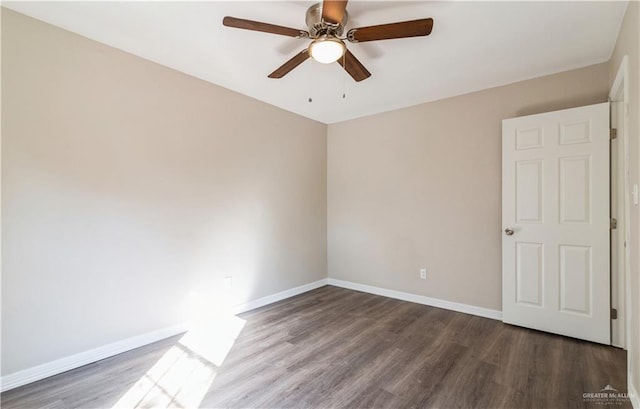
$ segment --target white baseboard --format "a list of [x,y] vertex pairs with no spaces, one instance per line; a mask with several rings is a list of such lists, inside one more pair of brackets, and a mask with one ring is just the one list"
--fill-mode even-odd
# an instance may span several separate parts
[[330,285],[354,290],[401,300],[450,310],[496,320],[502,320],[502,312],[497,310],[490,309],[454,302],[414,294],[392,290],[352,282],[329,278],[327,283]]
[[0,392],[2,392],[30,383],[64,372],[146,345],[181,333],[186,332],[188,328],[187,324],[180,324],[132,337],[86,351],[52,361],[0,377]]
[[634,409],[640,409],[640,397],[638,396],[638,392],[635,388],[634,384],[631,382],[629,382],[628,387],[628,395]]
[[240,304],[232,308],[233,313],[237,314],[251,310],[283,300],[321,287],[327,285],[328,281],[327,279],[322,279],[317,281],[267,296]]
[[[0,392],[2,392],[21,386],[58,374],[149,344],[185,332],[189,329],[187,322],[129,338],[59,359],[0,377]],[[237,305],[231,309],[235,314],[251,310],[327,285],[327,278],[315,282],[297,287],[264,297]]]

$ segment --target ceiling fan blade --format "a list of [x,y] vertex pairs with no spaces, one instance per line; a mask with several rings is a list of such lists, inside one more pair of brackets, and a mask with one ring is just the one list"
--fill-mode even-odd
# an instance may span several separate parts
[[230,27],[275,34],[293,37],[307,37],[308,35],[307,31],[292,28],[275,25],[266,23],[227,16],[223,18],[223,25],[229,27]]
[[322,19],[327,23],[333,24],[337,24],[341,23],[344,17],[345,13],[346,7],[348,0],[324,0],[322,6]]
[[389,39],[404,38],[408,37],[425,36],[431,33],[433,25],[433,18],[422,19],[372,26],[351,29],[347,34],[348,40],[354,42],[362,42]]
[[303,62],[309,58],[309,54],[307,48],[293,57],[278,68],[270,74],[269,73],[268,78],[276,79],[281,78],[291,71]]
[[372,75],[355,56],[347,49],[343,58],[338,59],[338,63],[349,73],[356,82],[359,82],[370,77]]

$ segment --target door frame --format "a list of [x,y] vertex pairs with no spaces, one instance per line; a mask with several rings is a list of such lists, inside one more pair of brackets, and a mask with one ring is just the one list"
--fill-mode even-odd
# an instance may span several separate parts
[[[623,161],[623,171],[612,171],[611,178],[616,178],[616,186],[624,190],[622,197],[624,197],[624,219],[619,233],[616,247],[612,246],[611,258],[616,257],[618,268],[612,269],[612,283],[614,278],[618,285],[611,291],[616,293],[618,315],[616,335],[612,333],[612,345],[626,349],[630,343],[630,335],[628,329],[630,328],[631,294],[630,278],[628,273],[630,269],[630,233],[631,229],[629,213],[631,205],[629,178],[629,151],[628,128],[628,100],[629,96],[628,65],[628,56],[625,55],[622,59],[609,94],[609,100],[612,106],[611,127],[617,129],[618,152],[622,154],[617,159]],[[619,203],[613,195],[611,201],[611,208],[618,207]],[[617,102],[622,104],[622,110],[613,109],[613,105]],[[627,355],[628,365],[633,361],[629,350]],[[624,242],[628,243],[623,252],[619,251]],[[620,170],[617,165],[615,170]]]

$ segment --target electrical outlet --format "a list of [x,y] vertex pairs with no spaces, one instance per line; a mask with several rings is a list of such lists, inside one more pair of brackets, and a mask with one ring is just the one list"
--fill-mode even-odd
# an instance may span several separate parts
[[420,278],[424,280],[426,280],[427,276],[427,269],[425,268],[421,268],[420,271]]

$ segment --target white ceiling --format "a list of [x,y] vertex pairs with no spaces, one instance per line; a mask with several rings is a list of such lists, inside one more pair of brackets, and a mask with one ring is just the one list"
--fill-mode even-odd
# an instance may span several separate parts
[[223,27],[222,18],[226,15],[304,29],[305,11],[314,1],[156,2],[2,2],[6,7],[147,59],[324,123],[332,123],[510,83],[605,61],[610,58],[627,5],[626,1],[580,2],[480,2],[386,1],[368,2],[351,0],[347,8],[351,18],[347,28],[431,17],[435,20],[431,36],[347,45],[373,75],[368,79],[356,84],[337,64],[323,65],[310,59],[282,79],[267,79],[269,73],[307,46],[307,40]]

